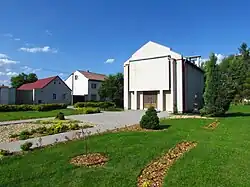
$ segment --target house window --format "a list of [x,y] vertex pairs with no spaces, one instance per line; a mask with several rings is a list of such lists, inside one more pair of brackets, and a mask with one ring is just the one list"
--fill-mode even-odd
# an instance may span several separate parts
[[38,104],[41,104],[42,102],[42,100],[38,100]]
[[91,87],[92,89],[96,89],[96,87],[97,85],[93,83],[92,82]]
[[62,99],[65,100],[66,98],[66,96],[65,92],[62,96]]
[[97,99],[97,95],[95,94],[91,94],[91,101],[96,101]]
[[61,84],[61,82],[58,83]]
[[75,75],[75,80],[78,80],[78,75]]
[[55,84],[56,84],[55,80],[54,83]]
[[56,100],[56,94],[53,93],[53,100]]

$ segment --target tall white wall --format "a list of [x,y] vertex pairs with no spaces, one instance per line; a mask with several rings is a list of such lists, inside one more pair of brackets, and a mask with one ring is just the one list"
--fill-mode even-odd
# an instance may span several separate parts
[[158,59],[153,59],[138,61],[130,62],[129,73],[129,90],[132,91],[136,90],[141,91],[146,90],[144,91],[164,90],[168,90],[170,89],[169,78],[169,62],[168,58],[156,58]]
[[177,108],[178,112],[182,113],[183,111],[183,62],[181,61],[177,61],[176,65],[177,71]]
[[129,74],[128,76],[129,72],[129,64],[127,63],[125,63],[124,68],[124,109],[127,110],[130,108],[130,102],[129,97],[130,99],[129,90]]
[[[65,82],[71,90],[72,88],[72,82],[73,84],[73,95],[77,95],[81,96],[88,95],[89,91],[88,90],[88,80],[83,74],[78,71],[77,71],[73,73],[74,74],[70,76]],[[78,76],[78,78],[76,81],[75,76]],[[73,82],[72,79],[73,75],[74,77]]]

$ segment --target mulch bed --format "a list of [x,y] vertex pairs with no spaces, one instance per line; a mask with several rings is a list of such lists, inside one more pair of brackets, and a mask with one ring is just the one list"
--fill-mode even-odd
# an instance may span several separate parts
[[143,169],[137,180],[137,183],[138,187],[144,187],[142,186],[153,187],[161,187],[163,184],[164,178],[168,170],[174,162],[178,159],[186,152],[187,152],[193,148],[198,144],[194,142],[182,142],[178,144],[173,148],[171,149],[166,154],[156,160],[153,161]]
[[204,126],[205,129],[214,129],[218,126],[219,122],[220,121],[215,120],[217,121],[215,121],[208,125]]
[[137,131],[146,132],[151,131],[155,131],[164,130],[162,129],[157,130],[149,129],[145,129],[141,128],[139,124],[134,124],[136,125],[124,126],[126,127],[117,128],[113,130],[109,130],[108,132],[126,132]]
[[100,153],[89,153],[91,154],[80,155],[75,157],[70,160],[70,163],[75,165],[78,166],[83,166],[92,167],[103,166],[108,160],[108,158],[102,154]]

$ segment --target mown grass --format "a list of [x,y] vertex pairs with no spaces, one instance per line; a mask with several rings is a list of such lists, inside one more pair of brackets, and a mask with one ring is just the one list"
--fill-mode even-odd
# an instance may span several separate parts
[[[232,115],[225,118],[220,118],[220,124],[216,129],[210,130],[202,128],[203,126],[213,122],[213,120],[197,119],[180,119],[164,120],[162,124],[171,125],[167,130],[155,132],[125,132],[105,134],[100,136],[92,136],[89,140],[89,144],[90,152],[102,152],[106,154],[110,160],[103,168],[95,168],[77,167],[69,164],[69,159],[84,152],[84,141],[80,140],[58,145],[40,150],[33,151],[23,156],[17,156],[4,159],[0,162],[1,167],[0,172],[0,186],[6,187],[23,186],[72,186],[97,187],[120,186],[125,187],[132,186],[136,186],[137,177],[142,169],[153,159],[156,158],[182,140],[198,141],[197,147],[187,153],[172,166],[165,177],[164,186],[250,186],[250,181],[248,175],[250,168],[250,149],[249,122],[250,118],[247,115],[234,117]],[[250,110],[249,106],[242,107],[235,107],[230,111],[237,112],[241,112],[245,114]]]
[[42,118],[51,117],[55,117],[59,112],[63,112],[65,116],[69,115],[73,115],[82,114],[83,112],[77,110],[71,109],[58,109],[60,110],[45,111],[41,112],[35,111],[28,111],[10,112],[0,112],[0,122],[3,121],[18,120],[31,119]]

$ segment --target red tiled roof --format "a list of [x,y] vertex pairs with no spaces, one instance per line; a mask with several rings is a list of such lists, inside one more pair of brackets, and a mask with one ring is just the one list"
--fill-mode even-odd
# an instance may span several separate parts
[[93,80],[104,81],[104,80],[106,77],[106,75],[102,74],[95,73],[86,71],[80,71],[79,69],[80,74],[81,73],[87,78],[91,80]]
[[28,90],[39,89],[43,88],[56,78],[58,76],[55,76],[47,78],[37,80],[36,82],[32,83],[30,83],[24,84],[17,89],[18,90]]

